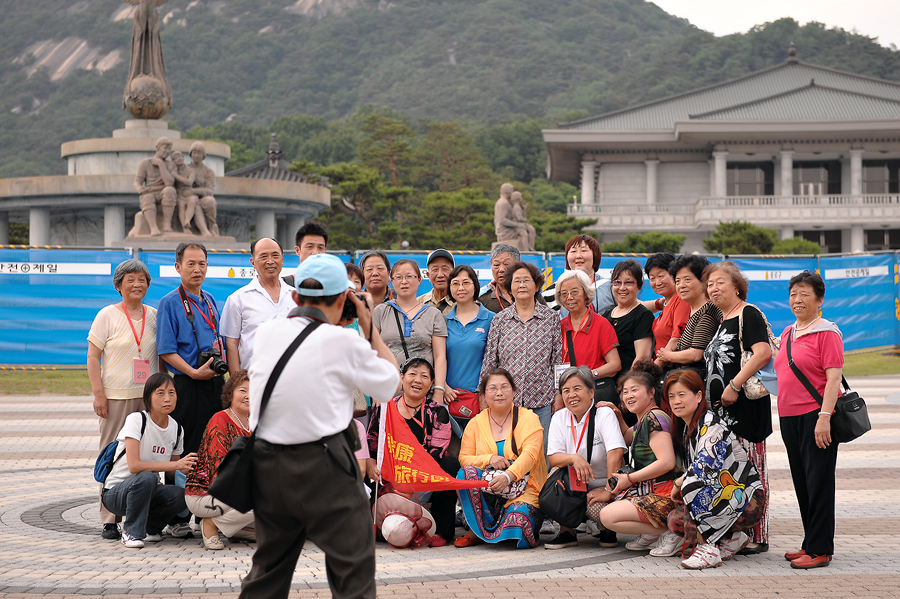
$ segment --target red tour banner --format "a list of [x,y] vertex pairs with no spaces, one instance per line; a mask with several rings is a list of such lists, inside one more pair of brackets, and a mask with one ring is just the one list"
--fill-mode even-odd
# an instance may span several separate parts
[[485,481],[475,481],[459,480],[446,474],[439,465],[417,440],[400,414],[394,401],[389,401],[382,405],[382,418],[384,418],[383,439],[384,448],[381,469],[382,479],[392,483],[397,490],[404,493],[480,488],[487,487],[489,483]]

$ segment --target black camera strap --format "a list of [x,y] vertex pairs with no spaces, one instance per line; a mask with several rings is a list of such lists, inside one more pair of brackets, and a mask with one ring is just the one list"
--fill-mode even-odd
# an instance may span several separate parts
[[[198,348],[198,352],[203,352],[202,348],[200,344],[194,323],[194,314],[191,306],[192,302],[187,296],[183,285],[179,285],[178,291],[185,311],[186,317],[192,328],[193,335]],[[202,296],[202,289],[201,292],[201,298],[206,302],[210,314],[211,326],[214,339],[218,339],[218,334],[216,329],[217,325],[217,321],[214,311],[205,296]]]

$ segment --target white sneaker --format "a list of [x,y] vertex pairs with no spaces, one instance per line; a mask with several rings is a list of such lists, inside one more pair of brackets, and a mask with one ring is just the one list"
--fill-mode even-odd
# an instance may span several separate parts
[[657,546],[650,551],[650,555],[656,557],[669,557],[677,555],[682,551],[684,544],[684,538],[677,535],[673,532],[668,530],[658,538]]
[[660,535],[649,535],[643,534],[636,539],[625,544],[625,548],[632,551],[643,551],[651,549],[658,540]]
[[144,537],[144,542],[159,542],[162,540],[162,536],[159,534],[149,534]]
[[587,530],[586,523],[582,522],[579,526],[574,529],[575,533],[578,534],[586,534]]
[[123,545],[127,548],[144,548],[144,541],[130,536],[123,530],[121,534],[121,541]]
[[586,523],[586,532],[594,537],[599,537],[601,532],[595,521],[589,519]]
[[557,529],[555,523],[550,519],[545,519],[540,530],[540,534],[548,534],[557,535]]
[[691,556],[687,559],[682,561],[681,565],[685,568],[697,570],[721,566],[722,562],[719,549],[715,545],[707,544],[697,545]]
[[184,538],[189,536],[193,536],[193,530],[188,522],[183,523],[179,523],[174,525],[167,525],[166,530],[172,537],[179,538]]
[[718,546],[720,551],[721,560],[724,562],[729,560],[739,551],[749,544],[750,538],[745,532],[738,532],[727,538],[720,541]]

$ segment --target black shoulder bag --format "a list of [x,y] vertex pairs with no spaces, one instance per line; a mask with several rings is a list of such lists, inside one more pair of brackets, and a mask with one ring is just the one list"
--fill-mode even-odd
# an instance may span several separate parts
[[[831,431],[832,441],[838,443],[847,443],[861,436],[872,429],[865,402],[856,392],[850,390],[847,380],[842,376],[842,382],[845,392],[838,397],[831,419]],[[790,329],[786,343],[786,350],[790,367],[797,378],[816,401],[822,406],[824,399],[793,361],[791,351],[791,343],[793,335],[793,328]]]
[[[594,401],[606,401],[618,406],[620,402],[616,387],[616,382],[614,377],[606,377],[595,380]],[[567,327],[566,334],[566,340],[571,367],[577,367],[575,355],[572,329]]]
[[[575,490],[571,488],[568,465],[555,470],[548,478],[541,490],[539,497],[539,505],[542,512],[548,517],[568,528],[575,528],[585,521],[587,512],[587,492]],[[593,447],[596,412],[597,408],[593,406],[588,413],[587,448],[587,460],[590,465]]]
[[[404,328],[401,324],[399,317],[398,311],[396,309],[392,309],[394,314],[397,325],[401,343],[405,358],[406,361],[409,361],[410,357],[405,339]],[[403,364],[400,364],[401,368],[402,368]]]
[[[242,513],[246,513],[253,508],[252,473],[254,447],[256,438],[254,429],[250,436],[237,438],[219,465],[214,479],[208,490],[210,495]],[[258,423],[261,419],[279,377],[290,359],[297,349],[313,331],[324,323],[313,319],[287,348],[275,366],[267,381],[260,403]]]

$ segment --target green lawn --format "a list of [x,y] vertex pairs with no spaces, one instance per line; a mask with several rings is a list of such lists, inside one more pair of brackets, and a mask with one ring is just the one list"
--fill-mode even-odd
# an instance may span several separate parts
[[[0,370],[0,395],[91,395],[91,389],[86,370],[34,371],[12,371]],[[900,374],[900,356],[884,355],[878,352],[845,356],[844,376],[862,376]]]

